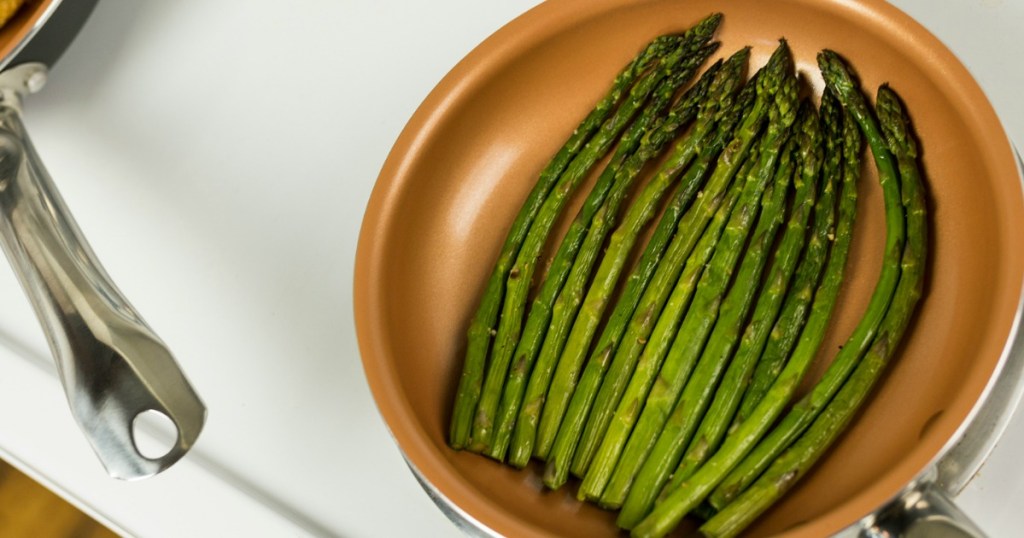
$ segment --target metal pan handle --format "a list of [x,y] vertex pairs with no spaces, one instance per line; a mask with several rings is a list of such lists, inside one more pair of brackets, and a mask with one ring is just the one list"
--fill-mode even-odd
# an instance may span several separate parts
[[[111,281],[77,227],[33,147],[20,117],[22,95],[38,90],[46,79],[46,67],[41,64],[24,64],[0,73],[0,242],[43,326],[74,416],[110,475],[122,479],[148,478],[173,464],[193,446],[204,424],[206,409],[163,342],[159,339]],[[153,410],[169,418],[177,430],[175,443],[165,455],[150,458],[140,453],[134,433],[136,417]]]
[[917,484],[873,517],[873,521],[866,523],[860,535],[864,538],[890,538],[894,537],[923,538],[943,537],[950,538],[983,538],[987,535],[959,509],[946,493],[936,486],[933,482]]

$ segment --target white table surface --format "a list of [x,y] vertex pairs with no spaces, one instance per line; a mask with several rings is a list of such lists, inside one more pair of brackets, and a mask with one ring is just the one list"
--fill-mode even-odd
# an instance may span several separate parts
[[[383,425],[364,380],[353,329],[351,283],[356,240],[363,208],[387,151],[420,101],[457,61],[502,24],[536,4],[536,0],[507,0],[503,2],[364,0],[278,2],[243,0],[152,2],[103,0],[40,94],[27,101],[26,119],[37,147],[109,274],[172,348],[211,410],[207,426],[193,454],[165,473],[144,482],[124,483],[107,478],[70,416],[33,313],[9,270],[0,272],[0,454],[124,534],[147,536],[453,536],[458,534],[417,486]],[[961,57],[989,95],[1013,139],[1024,140],[1024,107],[1021,103],[1024,12],[1023,0],[900,0],[895,3],[927,25]],[[981,473],[961,496],[961,506],[994,536],[1015,536],[1024,525],[1024,474],[1014,458],[1024,447],[1024,420],[1019,415]]]

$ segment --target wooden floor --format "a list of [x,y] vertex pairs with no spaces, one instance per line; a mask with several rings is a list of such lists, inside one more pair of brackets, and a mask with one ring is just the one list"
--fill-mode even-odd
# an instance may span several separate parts
[[22,473],[0,459],[0,537],[9,538],[33,537],[60,538],[105,538],[117,536],[115,534]]

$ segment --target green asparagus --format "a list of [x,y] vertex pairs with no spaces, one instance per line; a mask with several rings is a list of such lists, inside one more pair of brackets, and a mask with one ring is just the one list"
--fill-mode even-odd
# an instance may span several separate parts
[[[802,478],[839,436],[863,404],[905,333],[923,290],[928,235],[924,191],[917,163],[917,148],[909,132],[909,120],[898,98],[892,90],[884,86],[878,92],[877,111],[888,148],[896,157],[902,182],[902,203],[906,212],[907,241],[901,260],[901,274],[891,302],[870,349],[824,411],[792,447],[779,457],[758,481],[720,513],[706,523],[700,530],[708,537],[724,537],[736,535]],[[871,129],[864,129],[871,137]]]
[[[571,354],[558,362],[544,406],[537,437],[535,452],[553,461],[550,451],[557,431],[560,435],[560,426],[579,371],[579,364],[573,360],[583,358],[578,354]],[[706,129],[705,123],[716,120],[710,111],[724,108],[721,103],[728,102],[732,97],[742,78],[748,52],[744,49],[735,54],[725,63],[721,78],[716,76],[718,82],[713,89],[712,99],[719,98],[717,103],[708,102],[695,129]],[[687,176],[703,178],[712,158],[709,154],[725,144],[716,142],[721,138],[716,131],[714,139],[709,143],[703,143],[699,149],[696,161],[687,172]],[[565,454],[563,448],[559,446],[557,461],[565,463],[560,468],[568,469],[570,454]],[[556,487],[565,481],[566,473],[562,471],[560,480],[545,480],[549,487]],[[545,345],[547,347],[552,339],[553,332],[549,332]],[[577,299],[583,294],[581,281]],[[703,181],[696,181],[691,184],[698,185]],[[691,196],[695,193],[688,190],[687,194]]]
[[864,315],[813,390],[797,402],[778,425],[758,445],[734,471],[735,476],[743,476],[741,490],[755,478],[810,425],[839,389],[868,348],[888,307],[900,276],[900,262],[904,248],[906,229],[900,195],[899,178],[894,167],[893,158],[887,147],[869,106],[838,55],[827,50],[819,54],[818,60],[827,83],[833,86],[841,103],[860,127],[872,150],[882,187],[886,218],[886,241],[881,273]]
[[[797,346],[782,372],[749,417],[728,434],[717,451],[691,476],[665,497],[655,508],[632,532],[637,536],[660,536],[665,534],[712,492],[735,465],[743,459],[771,426],[784,409],[802,379],[807,366],[817,353],[840,289],[849,252],[856,212],[857,193],[856,188],[859,175],[859,155],[861,140],[856,125],[844,120],[844,169],[838,221],[834,240],[820,285],[814,295],[813,305]],[[709,500],[714,509],[725,507],[720,486]]]
[[826,261],[830,236],[834,237],[835,205],[835,189],[841,180],[842,170],[843,136],[842,109],[831,89],[827,86],[822,95],[820,111],[825,131],[825,160],[822,166],[824,186],[823,195],[816,209],[814,228],[805,256],[796,275],[793,289],[787,297],[783,309],[770,333],[764,352],[758,362],[733,422],[736,426],[749,415],[779,374],[796,343],[808,315],[813,295]]
[[[739,204],[732,214],[714,255],[699,283],[692,302],[646,400],[641,413],[600,499],[600,504],[605,507],[620,507],[640,468],[644,463],[698,359],[717,318],[728,285],[753,222],[757,215],[762,193],[773,176],[777,157],[796,116],[798,97],[796,79],[790,72],[788,48],[783,44],[786,67],[784,77],[773,103],[758,165],[752,175],[747,178]],[[587,478],[595,471],[592,466]]]
[[[706,45],[702,35],[692,36],[688,36],[680,47],[665,56],[657,68],[642,77],[630,91],[629,96],[574,159],[552,190],[537,216],[518,254],[507,280],[505,297],[489,365],[500,374],[491,387],[483,387],[491,390],[492,397],[488,399],[490,413],[477,422],[480,428],[490,431],[493,426],[493,412],[498,403],[508,365],[521,336],[525,306],[542,249],[559,214],[572,193],[598,159],[602,157],[660,81],[668,77],[679,64],[700,51]],[[474,443],[475,448],[487,448],[481,443]]]
[[[522,337],[515,354],[516,359],[506,381],[498,414],[494,440],[488,455],[497,459],[503,458],[509,446],[526,388],[526,382],[533,368],[550,320],[552,307],[562,283],[553,281],[549,275],[535,300]],[[660,120],[644,138],[638,151],[629,157],[616,175],[627,179],[632,174],[637,174],[647,160],[656,153],[687,123],[692,120],[693,110],[690,105],[695,101],[702,101],[720,64],[716,62],[672,109],[666,118]],[[568,273],[575,260],[567,256],[556,256],[549,272]],[[606,230],[613,220],[601,218],[598,233],[607,234]],[[511,463],[522,468],[527,462],[530,455],[528,451],[521,458]],[[549,365],[540,364],[539,368],[550,369]],[[673,213],[672,206],[666,212]]]
[[[642,229],[654,217],[661,198],[680,172],[693,160],[704,137],[703,131],[694,129],[678,143],[652,179],[632,203],[621,223],[612,235],[591,286],[581,307],[560,357],[553,346],[541,351],[532,370],[513,433],[509,454],[509,462],[518,467],[524,466],[532,455],[543,458],[544,454],[538,452],[535,445],[537,428],[555,366],[558,361],[585,351],[621,270]],[[685,174],[681,181],[685,186],[682,193],[689,198],[699,188],[703,175]],[[704,104],[715,102],[725,83],[719,83],[716,75],[709,92],[710,97]]]
[[[615,220],[619,203],[645,163],[659,153],[669,138],[692,120],[709,84],[706,79],[697,84],[684,95],[665,118],[664,111],[678,88],[686,84],[696,73],[700,66],[717,47],[717,42],[705,46],[684,60],[672,75],[662,80],[652,94],[651,100],[622,136],[611,159],[588,196],[562,241],[527,318],[525,329],[513,355],[517,364],[506,382],[509,365],[493,357],[478,406],[472,434],[472,448],[499,460],[503,459],[514,420],[505,419],[503,435],[494,443],[494,433],[502,424],[496,425],[495,417],[505,385],[515,378],[522,378],[514,371],[525,369],[534,359],[550,320],[555,297],[567,282],[573,281],[572,274],[590,270],[581,258],[586,259],[588,251],[597,250],[604,237],[602,222]],[[513,386],[507,390],[521,397],[521,388]],[[515,409],[506,409],[503,415],[514,418]],[[515,398],[514,405],[518,409],[519,400]],[[718,71],[716,65],[710,71]]]
[[[640,411],[640,406],[660,365],[669,341],[674,333],[675,319],[666,319],[663,313],[645,350],[639,361],[631,378],[629,371],[625,374],[630,381],[616,407],[615,418],[609,421],[606,430],[588,467],[578,494],[581,499],[597,500],[606,486],[622,448]],[[696,221],[701,222],[712,212],[723,190],[730,182],[760,130],[786,72],[785,54],[776,52],[759,78],[756,87],[757,96],[750,111],[744,118],[733,139],[720,156],[706,193],[692,212]],[[679,301],[675,303],[670,299],[669,304],[681,312],[689,301]],[[657,316],[656,312],[639,311],[641,315]],[[615,381],[609,374],[604,382]]]
[[[801,158],[794,159],[794,182],[796,186],[795,198],[785,230],[755,309],[739,342],[737,351],[724,375],[713,401],[671,479],[660,495],[672,491],[695,471],[717,448],[726,432],[752,370],[763,350],[770,329],[778,316],[783,300],[806,240],[806,227],[815,203],[820,174],[830,201],[832,186],[823,174],[818,173],[821,156],[820,147],[807,132],[806,118],[800,118],[801,134],[791,139],[794,143],[799,140]],[[835,211],[829,201],[817,215],[821,220],[827,212],[829,224],[820,239],[825,243],[832,223],[831,214]],[[814,116],[811,110],[804,116]]]
[[[590,251],[592,255],[586,264],[577,263],[580,267],[574,267],[572,276],[564,288],[555,304],[554,315],[541,352],[542,356],[555,357],[555,368],[550,381],[551,385],[545,398],[536,435],[534,453],[543,459],[547,457],[559,425],[562,413],[572,392],[578,367],[573,361],[582,356],[572,355],[564,355],[562,352],[586,292],[593,265],[598,258],[606,233],[602,233],[599,239],[593,243]],[[677,176],[684,167],[673,164],[671,168],[666,168],[661,171],[667,176]],[[699,187],[703,177],[690,175],[686,180],[693,177],[699,178],[691,183],[695,189]],[[634,179],[639,174],[642,162],[632,170]],[[615,222],[608,221],[602,232],[611,228]],[[624,251],[630,250],[623,242]]]
[[793,177],[790,154],[791,150],[782,152],[778,167],[774,173],[774,180],[763,192],[757,223],[751,234],[733,280],[719,308],[719,314],[704,349],[662,429],[656,436],[655,444],[628,490],[617,523],[621,528],[630,529],[647,514],[698,426],[734,350],[748,312],[756,297],[763,271],[775,242],[776,234],[783,220],[790,183]]
[[843,120],[843,144],[842,185],[840,195],[839,215],[834,240],[820,285],[814,295],[811,311],[796,347],[782,371],[751,414],[731,432],[717,453],[687,482],[690,498],[677,500],[684,507],[704,496],[706,488],[716,488],[708,501],[714,508],[721,509],[740,493],[751,481],[737,465],[762,438],[789,402],[818,351],[838,296],[850,248],[857,207],[857,182],[860,176],[860,153],[862,141],[858,128],[846,113]]
[[[712,408],[712,414],[701,421],[712,398],[721,399],[729,393],[740,393],[742,388],[732,379],[720,388],[718,383],[740,341],[740,332],[757,295],[764,265],[774,242],[775,231],[784,218],[784,199],[777,201],[770,198],[746,253],[736,280],[722,304],[720,315],[713,332],[665,427],[630,491],[619,519],[620,526],[627,529],[636,525],[650,510],[663,487],[671,477],[672,482],[665,489],[672,490],[692,473],[715,449],[728,423],[730,412]],[[804,229],[813,205],[821,158],[819,121],[813,106],[806,100],[801,107],[790,145],[793,157],[781,160],[776,189],[791,177],[798,185],[789,226],[781,242],[777,259],[790,267],[783,270],[789,278],[803,242]],[[761,292],[777,305],[786,279],[772,273],[766,283],[767,289]],[[698,424],[703,429],[709,427],[718,430],[710,434],[705,430],[694,437]],[[738,401],[738,396],[731,396],[732,403]],[[686,448],[686,459],[680,459]],[[751,363],[751,358],[738,357]],[[773,273],[780,269],[774,266]]]
[[[714,173],[695,208],[669,226],[674,233],[662,259],[646,255],[630,277],[588,362],[570,405],[570,411],[559,430],[560,446],[551,473],[552,477],[563,474],[563,461],[572,458],[570,471],[578,477],[584,476],[590,461],[602,438],[620,397],[664,305],[691,251],[720,202],[721,194],[732,180],[733,172],[743,159],[722,160],[721,172]],[[756,73],[730,107],[721,107],[716,131],[710,142],[701,148],[701,154],[694,166],[702,170],[709,170],[731,139],[741,120],[746,117],[756,117],[761,113],[753,107],[756,96]],[[684,308],[688,301],[687,295],[679,308]]]
[[[683,278],[692,283],[688,288],[692,291],[707,261],[713,252],[730,213],[741,193],[738,182],[734,182],[731,188],[722,195],[720,206],[695,247],[683,271]],[[550,488],[557,488],[566,481],[572,453],[568,444],[564,444],[566,439],[561,433],[548,460],[543,478],[545,484]],[[757,151],[756,147],[750,150],[751,157],[744,162],[739,173],[741,175],[746,174],[753,165]],[[687,301],[689,296],[686,292],[679,294],[681,301]],[[586,387],[581,383],[577,390]]]
[[[495,267],[487,282],[481,302],[471,322],[468,332],[468,346],[458,387],[448,438],[449,445],[456,449],[463,449],[468,441],[475,411],[482,388],[490,344],[497,321],[506,279],[516,255],[545,199],[569,163],[610,114],[636,80],[664,55],[678,46],[683,38],[679,36],[662,36],[654,40],[618,74],[609,92],[577,127],[563,146],[541,172],[539,178],[516,217],[503,244]],[[721,17],[716,13],[713,24],[716,29]]]

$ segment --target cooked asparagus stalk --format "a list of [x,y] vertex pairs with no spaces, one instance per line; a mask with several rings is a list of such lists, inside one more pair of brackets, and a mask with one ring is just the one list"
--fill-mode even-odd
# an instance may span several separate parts
[[[677,304],[683,303],[687,304],[708,261],[712,256],[727,222],[743,190],[744,181],[739,180],[731,183],[727,191],[721,195],[722,199],[717,210],[693,250],[680,277],[680,283],[673,292],[666,308],[675,308]],[[756,164],[759,148],[756,143],[749,151],[736,176],[742,178],[746,177]],[[660,322],[653,333],[652,340],[660,338],[669,340],[675,332],[675,328],[667,328]],[[648,366],[644,356],[639,363],[638,372],[645,372]],[[633,420],[640,410],[634,410]],[[580,500],[587,500],[582,494],[581,488]]]
[[[554,366],[553,375],[550,380],[551,385],[545,398],[538,426],[533,453],[541,458],[546,458],[554,439],[563,411],[572,391],[575,380],[574,360],[583,357],[576,355],[563,355],[563,350],[585,295],[594,264],[599,257],[607,233],[616,222],[607,218],[602,224],[601,235],[592,243],[587,251],[590,255],[584,264],[578,261],[569,280],[556,301],[551,325],[544,340],[541,355],[546,358],[545,362]],[[684,166],[679,162],[661,170],[665,177],[678,176]],[[690,175],[687,179],[694,188],[699,188],[702,177]],[[632,170],[632,179],[638,176],[643,163],[639,162]],[[667,143],[677,132],[673,131],[671,136],[661,137],[660,142]],[[623,241],[621,252],[630,250]]]
[[776,321],[768,334],[768,340],[760,359],[754,357],[756,366],[736,415],[732,421],[734,427],[743,421],[755,407],[778,375],[794,347],[807,318],[814,294],[826,262],[829,247],[830,237],[834,237],[835,213],[835,190],[840,182],[842,173],[843,134],[842,109],[830,88],[826,87],[822,95],[820,112],[825,133],[825,158],[822,169],[823,190],[815,209],[814,227],[806,252],[794,278],[793,286]]
[[[859,175],[859,151],[861,142],[857,128],[851,121],[844,121],[844,158],[848,160],[844,168],[843,184],[840,196],[839,218],[833,243],[822,280],[815,293],[812,308],[795,350],[781,373],[749,417],[735,427],[723,441],[719,448],[695,473],[667,495],[633,531],[635,536],[661,536],[673,529],[683,517],[697,506],[750,451],[783,411],[803,377],[806,367],[815,356],[822,340],[842,283],[845,266],[848,256],[856,210],[856,182]],[[723,494],[723,487],[719,487],[709,499],[712,506],[721,510],[732,497]]]
[[[663,307],[698,239],[720,203],[722,194],[734,176],[733,172],[743,159],[735,158],[719,168],[723,171],[714,173],[693,211],[688,212],[681,222],[677,216],[671,224],[663,219],[658,228],[665,228],[672,243],[651,241],[637,267],[627,280],[625,290],[621,295],[584,371],[558,435],[561,440],[558,457],[564,459],[572,458],[570,469],[575,476],[583,477],[599,444],[632,372]],[[759,73],[743,88],[733,105],[720,107],[716,131],[710,142],[701,148],[700,156],[694,166],[703,174],[709,170],[733,136],[742,118],[764,117],[754,106]],[[563,474],[560,459],[555,459],[551,475]],[[663,259],[650,255],[656,246],[664,252]],[[680,302],[683,309],[690,299],[688,294]],[[693,274],[693,286],[701,272]],[[745,177],[741,169],[738,177]]]
[[[560,311],[555,299],[560,289],[588,274],[594,251],[598,250],[605,234],[606,223],[616,220],[619,203],[645,163],[659,153],[669,139],[695,117],[698,105],[705,95],[709,83],[706,75],[686,93],[665,117],[665,110],[677,89],[690,81],[707,57],[717,49],[717,42],[705,46],[684,60],[670,76],[662,80],[652,94],[651,100],[622,136],[611,159],[588,196],[562,241],[527,318],[526,325],[514,354],[516,365],[506,381],[509,364],[493,356],[477,409],[472,436],[473,447],[496,459],[503,460],[522,393],[524,374],[518,374],[531,366],[551,320],[552,304],[556,312]],[[504,387],[510,393],[502,413],[503,423],[495,420]],[[499,429],[503,430],[494,442],[495,432]],[[717,71],[718,66],[712,66],[711,72]]]
[[[661,80],[668,77],[678,65],[701,50],[705,44],[702,37],[686,39],[680,47],[666,55],[656,69],[643,76],[630,91],[629,96],[570,164],[550,193],[537,215],[509,273],[501,315],[488,367],[499,373],[491,387],[483,387],[494,395],[488,401],[494,404],[487,409],[491,413],[478,421],[479,427],[489,432],[493,422],[493,407],[497,406],[507,369],[521,334],[525,306],[542,249],[558,216],[572,193],[593,166],[606,152]],[[481,443],[477,443],[475,448],[487,448]]]
[[[751,223],[756,216],[761,194],[771,178],[776,157],[788,126],[796,115],[796,81],[790,71],[790,55],[784,41],[769,61],[769,68],[758,82],[759,102],[763,98],[771,103],[771,118],[764,140],[758,166],[754,173],[744,179],[743,193],[705,273],[701,277],[687,314],[684,318],[674,344],[657,375],[659,381],[652,386],[646,399],[620,401],[616,414],[632,415],[631,407],[642,406],[641,416],[636,420],[613,419],[585,478],[581,493],[589,498],[600,493],[600,505],[608,507],[620,506],[631,483],[654,441],[653,437],[664,423],[687,376],[715,321],[722,296]],[[649,377],[634,374],[631,385],[649,385]],[[646,394],[647,390],[637,389],[637,395]]]
[[[788,49],[784,43],[781,47],[786,67],[779,90],[775,96],[757,168],[747,179],[741,199],[732,214],[714,255],[700,281],[689,309],[658,374],[658,382],[653,385],[643,405],[643,409],[600,498],[600,505],[607,507],[620,507],[639,469],[646,460],[676,401],[696,363],[714,325],[727,288],[752,225],[757,215],[762,193],[774,175],[776,160],[796,116],[798,95],[796,80],[789,70]],[[587,478],[596,470],[592,466]]]
[[[800,185],[798,193],[806,199],[807,185],[817,183],[819,158],[820,132],[817,115],[809,102],[803,102],[797,126],[779,166],[771,194],[766,193],[761,215],[734,282],[723,300],[719,317],[697,364],[653,448],[629,491],[618,521],[621,527],[628,529],[636,525],[651,509],[657,496],[677,466],[676,477],[693,472],[680,459],[716,391],[718,383],[737,345],[743,324],[758,292],[763,268],[774,244],[776,232],[784,217],[786,194],[790,180],[795,176]],[[796,220],[801,233],[812,203],[794,205],[805,215]],[[724,390],[739,390],[728,386],[717,389],[719,394]],[[795,169],[794,161],[809,165]],[[701,442],[706,446],[706,439],[695,439]]]
[[653,505],[658,493],[670,477],[705,412],[738,341],[745,320],[759,289],[763,271],[775,241],[776,234],[783,221],[790,183],[793,177],[791,151],[783,151],[772,183],[764,190],[756,226],[750,234],[745,251],[719,309],[719,314],[704,349],[662,429],[656,436],[655,443],[628,490],[617,523],[621,528],[630,529],[645,516]]
[[[488,454],[497,459],[503,458],[508,448],[526,388],[526,383],[545,337],[551,317],[552,308],[562,284],[548,276],[533,304],[523,335],[514,355],[515,361],[504,387],[495,429],[495,437]],[[645,163],[656,155],[694,117],[697,107],[706,95],[712,79],[720,67],[720,63],[715,63],[701,78],[677,103],[665,118],[658,119],[643,139],[640,148],[624,162],[620,170],[616,171],[616,185],[630,186]],[[587,230],[587,241],[601,241],[617,220],[617,212],[611,211],[611,218],[606,218],[610,211],[602,208],[600,217],[595,219],[594,230]],[[568,274],[575,262],[570,255],[562,256],[559,250],[548,274]],[[527,463],[530,454],[526,453],[524,457],[513,463],[521,468]],[[541,369],[550,369],[551,365],[540,364]]]
[[[707,261],[711,256],[729,216],[741,193],[740,182],[734,182],[728,191],[724,193],[718,209],[693,251],[683,272],[683,278],[690,282],[688,289],[692,291]],[[548,460],[543,478],[545,485],[551,488],[557,488],[567,480],[572,458],[572,444],[568,442],[574,440],[563,434],[561,429]],[[575,428],[573,433],[578,434],[582,428],[582,421],[587,415],[576,415],[575,410],[570,407],[570,411],[574,411],[573,416],[567,416],[565,420],[572,420],[569,424],[563,423],[562,428]],[[757,148],[752,148],[739,173],[742,176],[749,172],[756,160]],[[589,391],[592,396],[596,391],[596,385],[585,385],[581,383],[577,388],[577,393],[582,389]],[[703,159],[696,165],[706,171],[708,161]],[[681,295],[688,296],[685,291]]]
[[900,276],[900,262],[906,237],[905,220],[900,195],[899,179],[890,153],[868,104],[850,75],[845,65],[836,53],[826,50],[819,54],[818,61],[825,79],[835,90],[840,101],[864,134],[871,148],[879,174],[886,214],[886,241],[881,273],[864,315],[813,390],[797,402],[781,421],[758,445],[733,472],[735,476],[742,476],[740,490],[762,473],[813,421],[836,393],[869,346],[888,307]]
[[[784,408],[802,378],[807,365],[817,352],[841,285],[848,254],[856,210],[856,181],[859,174],[848,174],[844,172],[839,218],[835,239],[822,280],[815,295],[812,310],[793,356],[767,394],[751,415],[726,437],[719,449],[689,478],[667,496],[632,532],[636,535],[661,535],[669,531],[690,511],[694,509],[761,438]],[[857,164],[846,169],[859,170],[860,137],[856,127],[848,123],[844,133],[844,145],[850,148],[848,152],[844,150],[844,156]],[[716,507],[725,506],[711,502]]]
[[[508,273],[536,215],[563,171],[607,118],[636,80],[670,51],[678,47],[683,38],[679,36],[662,36],[654,40],[618,74],[610,90],[579,125],[563,146],[541,172],[539,178],[516,217],[506,237],[494,269],[488,280],[479,306],[469,326],[467,351],[457,391],[448,442],[454,449],[462,449],[467,445],[473,420],[483,383],[490,344],[494,334]],[[719,14],[714,20],[715,29],[720,19]]]
[[[574,387],[580,364],[575,359],[582,359],[583,355],[573,353],[568,355],[559,361],[545,402],[537,436],[535,452],[551,461],[553,457],[559,462],[564,462],[564,470],[567,471],[571,453],[565,453],[565,446],[559,447],[557,459],[550,452],[557,432],[560,432],[560,425]],[[740,85],[748,53],[745,48],[732,56],[725,64],[721,76],[716,74],[710,97],[698,121],[697,129],[706,130],[708,123],[716,121],[711,111],[724,108],[721,103],[726,103],[731,100],[736,88]],[[705,171],[714,157],[709,155],[724,144],[717,141],[721,138],[717,132],[711,143],[703,143],[698,152],[697,160],[687,172],[684,182],[699,187],[705,176]],[[563,483],[568,472],[559,472],[562,478],[558,480],[545,480],[549,487],[557,487]],[[577,301],[582,296],[585,279],[581,279],[580,286],[575,290]],[[682,194],[691,197],[695,194],[694,189],[687,188]],[[552,339],[553,332],[549,332],[545,345],[546,348]],[[678,219],[672,215],[666,215],[663,219]],[[556,463],[561,469],[562,463]]]
[[[816,209],[815,235],[823,247],[827,244],[834,213],[833,177],[818,173],[822,157],[820,147],[815,138],[816,132],[807,133],[813,126],[806,125],[809,120],[800,118],[800,135],[792,137],[791,142],[799,141],[801,147],[794,164],[795,199],[787,225],[753,314],[739,342],[738,348],[715,394],[714,399],[670,481],[659,495],[663,496],[673,490],[694,472],[717,448],[725,434],[752,370],[755,366],[782,305],[783,299],[806,241],[806,228],[812,209]],[[822,203],[816,204],[819,176],[823,187]],[[806,292],[813,295],[813,284]],[[821,254],[822,266],[826,255]],[[807,116],[815,115],[810,111]]]
[[[575,411],[570,424],[586,419],[587,425],[580,440],[580,445],[573,455],[571,471],[578,476],[584,476],[590,461],[601,441],[615,405],[636,363],[636,357],[646,342],[646,336],[636,336],[632,328],[639,318],[652,326],[657,319],[657,314],[679,276],[680,268],[722,202],[724,194],[749,153],[754,152],[756,136],[767,113],[766,105],[757,101],[757,85],[752,81],[745,86],[731,106],[718,107],[717,130],[710,143],[702,148],[701,156],[696,165],[702,172],[717,160],[718,164],[696,204],[681,220],[664,227],[671,242],[659,242],[659,255],[664,252],[664,261],[658,256],[648,256],[654,245],[652,241],[637,268],[630,277],[585,371],[577,405],[582,411]],[[605,378],[620,386],[612,397],[608,381],[601,382],[613,353],[615,358],[611,365],[611,374]],[[587,400],[600,384],[593,411],[587,420]],[[662,297],[659,304],[652,305],[651,295]],[[623,354],[633,361],[624,368]],[[699,278],[701,272],[696,272],[693,279]],[[688,304],[688,294],[682,306]],[[603,413],[603,406],[610,412]],[[740,169],[740,177],[746,173]],[[565,437],[570,435],[568,428]]]
[[762,438],[788,404],[820,346],[840,290],[851,243],[857,203],[857,185],[861,166],[860,155],[862,140],[857,126],[847,113],[843,121],[843,162],[838,221],[832,246],[821,282],[815,293],[811,311],[796,347],[781,373],[749,416],[730,433],[719,450],[693,477],[679,487],[688,491],[685,495],[681,494],[676,501],[683,509],[700,501],[710,488],[716,488],[708,500],[714,508],[721,509],[747,486],[750,480],[740,468],[733,469]]
[[864,403],[906,331],[922,293],[927,251],[927,226],[924,190],[917,164],[917,148],[909,132],[909,119],[894,92],[884,85],[878,92],[877,111],[888,148],[896,156],[902,185],[902,203],[906,211],[907,242],[901,260],[901,275],[890,305],[868,352],[824,411],[792,447],[779,457],[754,485],[700,529],[708,537],[735,536],[801,479],[835,441]]
[[[509,462],[518,467],[524,466],[532,455],[542,458],[546,455],[538,451],[535,444],[538,425],[556,363],[564,358],[585,352],[605,306],[631,250],[642,230],[657,212],[659,202],[676,178],[693,160],[705,136],[704,131],[696,127],[701,127],[700,114],[695,129],[676,144],[669,156],[630,206],[617,229],[612,234],[604,254],[560,356],[553,345],[541,350],[530,376],[513,433],[509,454]],[[685,174],[681,181],[684,186],[682,192],[686,204],[703,182],[703,175]],[[706,102],[716,102],[720,84],[712,82]]]

